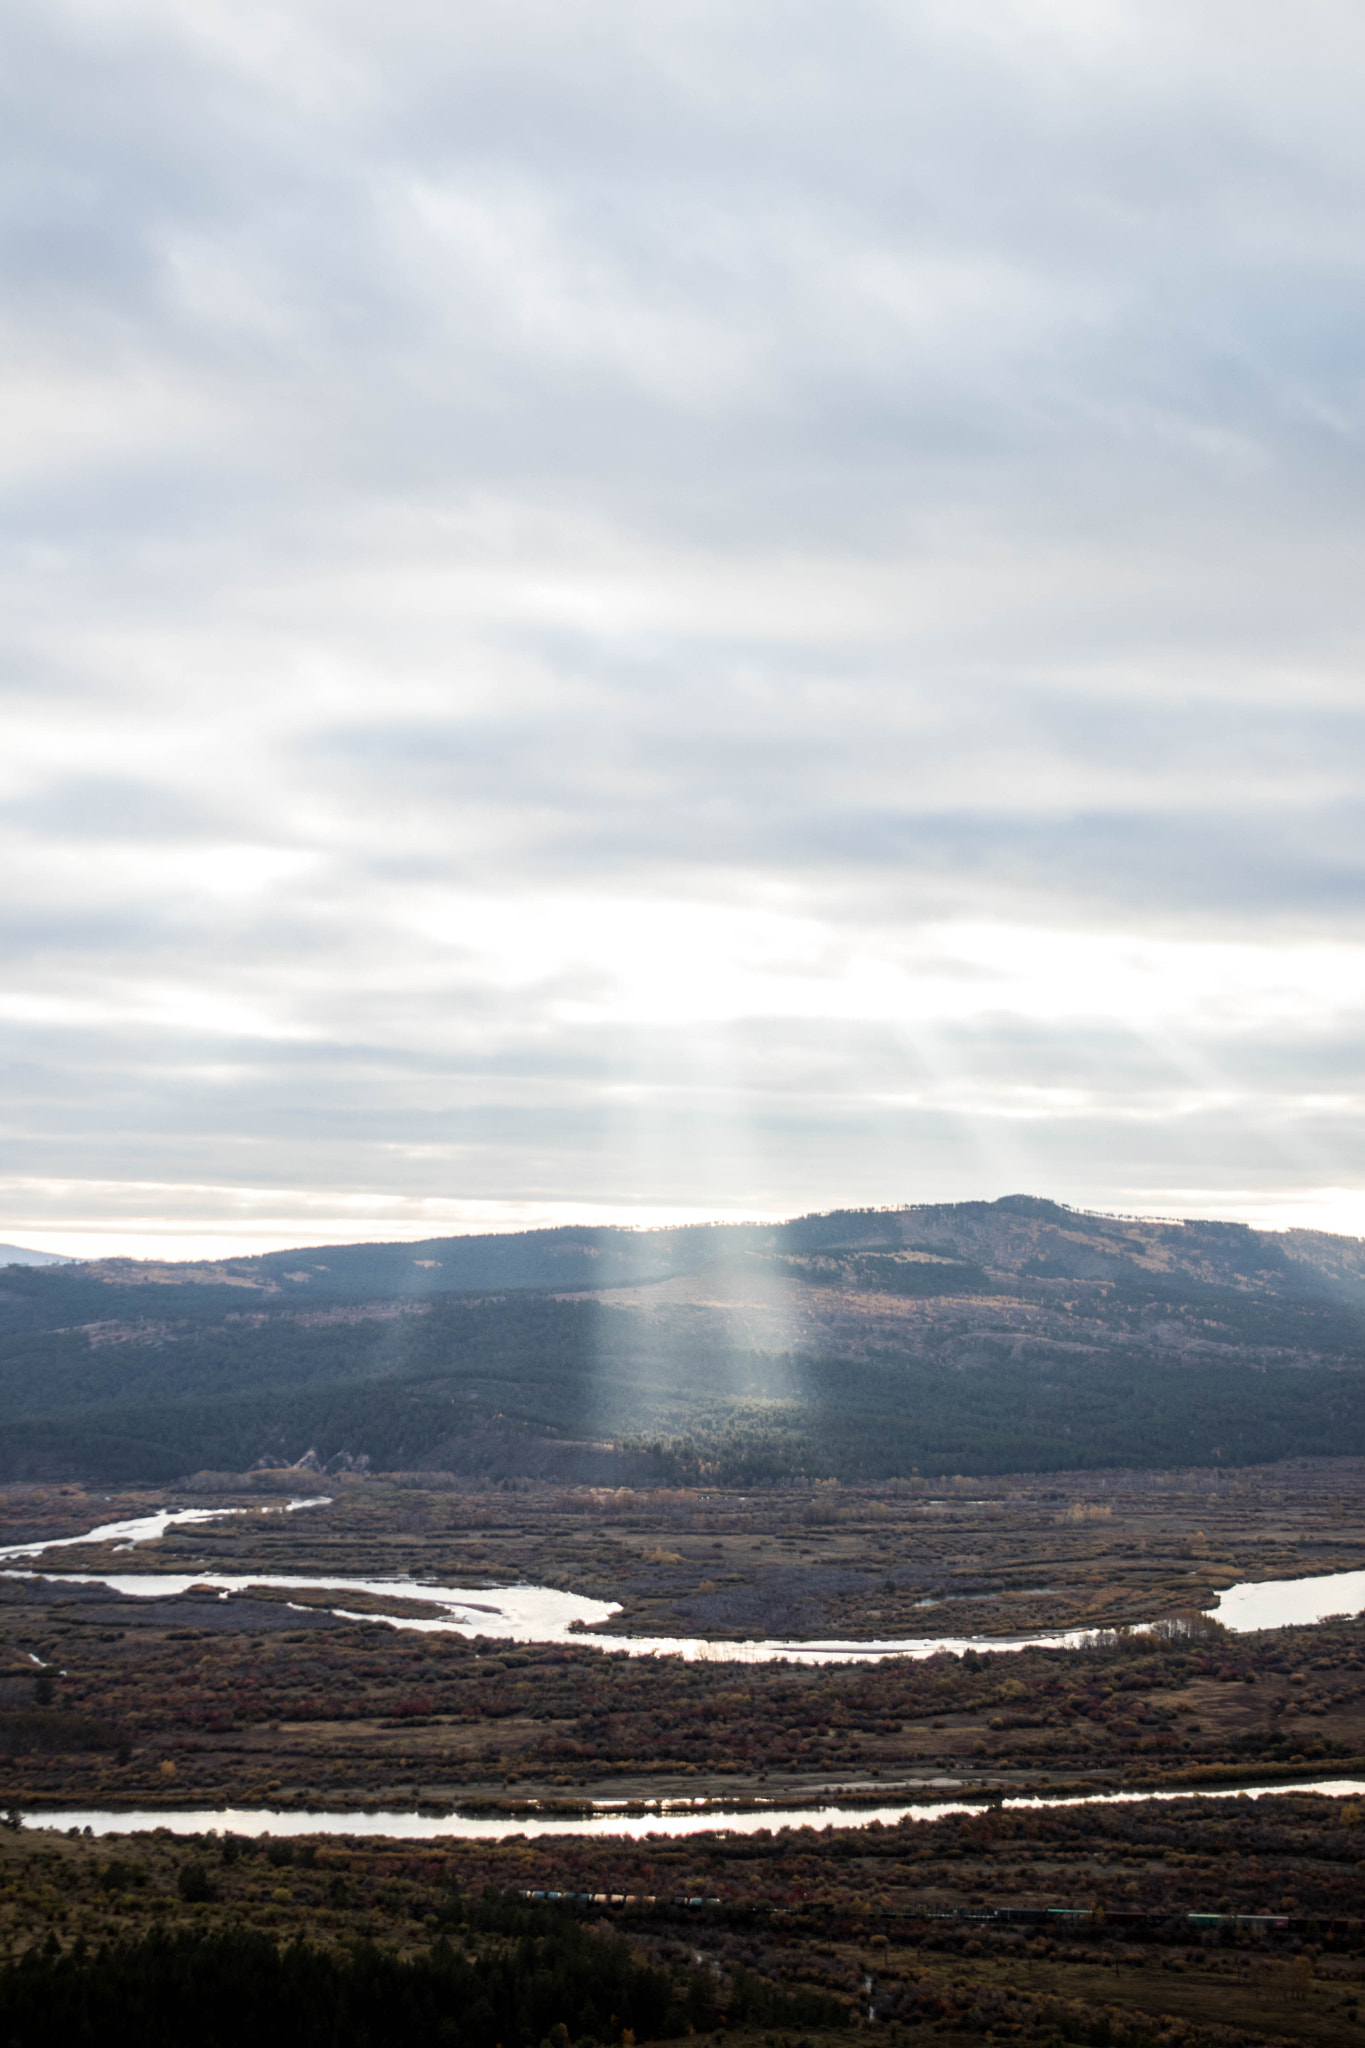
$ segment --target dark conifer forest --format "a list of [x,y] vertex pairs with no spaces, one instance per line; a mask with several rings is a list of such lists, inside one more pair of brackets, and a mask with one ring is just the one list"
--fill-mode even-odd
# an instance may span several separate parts
[[1226,1224],[1139,1224],[1022,1198],[925,1210],[841,1212],[786,1223],[656,1231],[568,1230],[401,1245],[323,1247],[213,1265],[159,1266],[117,1262],[0,1271],[0,1476],[132,1482],[315,1458],[317,1464],[685,1484],[703,1477],[745,1486],[812,1476],[867,1482],[920,1471],[1002,1472],[1115,1466],[1236,1465],[1365,1451],[1365,1257],[1357,1242],[1303,1231],[1269,1235]]

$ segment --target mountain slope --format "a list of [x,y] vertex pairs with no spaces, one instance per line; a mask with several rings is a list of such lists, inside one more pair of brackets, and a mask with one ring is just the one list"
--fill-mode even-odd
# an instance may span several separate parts
[[1356,1240],[1206,1222],[1179,1224],[1095,1216],[1022,1195],[1001,1201],[825,1214],[774,1224],[695,1226],[659,1231],[580,1229],[432,1240],[424,1245],[331,1246],[224,1262],[102,1263],[0,1271],[0,1476],[156,1477],[316,1455],[393,1466],[641,1477],[720,1471],[755,1480],[786,1475],[883,1477],[905,1470],[1038,1469],[1087,1464],[1239,1463],[1365,1448],[1365,1247]]
[[344,1298],[417,1297],[453,1292],[514,1288],[592,1289],[651,1284],[741,1253],[807,1255],[823,1252],[938,1253],[1025,1277],[1188,1281],[1261,1293],[1328,1293],[1365,1300],[1365,1241],[1311,1231],[1261,1232],[1237,1223],[1192,1220],[1180,1222],[1099,1215],[1019,1194],[995,1201],[824,1212],[777,1223],[700,1224],[637,1230],[619,1226],[573,1226],[521,1232],[461,1235],[414,1242],[306,1247],[222,1261],[141,1262],[124,1259],[84,1262],[80,1271],[94,1282],[119,1287],[196,1286]]

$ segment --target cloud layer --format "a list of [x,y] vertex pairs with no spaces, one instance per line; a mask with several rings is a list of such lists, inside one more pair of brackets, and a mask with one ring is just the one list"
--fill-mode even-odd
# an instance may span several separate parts
[[78,1250],[273,1243],[570,1215],[736,1214],[1029,1189],[1099,1206],[1365,1224],[1361,363],[1364,21],[1346,5],[939,3],[563,5],[18,3],[8,14],[0,201],[0,597],[3,1155],[0,1236]]

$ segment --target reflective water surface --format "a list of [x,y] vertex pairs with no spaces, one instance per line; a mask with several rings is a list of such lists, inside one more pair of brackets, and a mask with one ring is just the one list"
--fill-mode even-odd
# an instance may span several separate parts
[[52,1539],[0,1548],[0,1559],[31,1557],[55,1550],[111,1541],[122,1549],[158,1539],[172,1525],[206,1522],[230,1516],[287,1512],[329,1505],[331,1497],[292,1498],[286,1503],[271,1503],[262,1507],[195,1508],[159,1511],[151,1515],[97,1526],[83,1535],[61,1539]]
[[858,1828],[893,1825],[906,1818],[929,1820],[948,1813],[978,1814],[995,1808],[1018,1809],[1138,1802],[1145,1799],[1254,1798],[1289,1792],[1357,1798],[1365,1793],[1365,1779],[1339,1780],[1237,1789],[1185,1789],[1160,1793],[1126,1791],[1090,1796],[1026,1797],[985,1800],[961,1798],[870,1807],[769,1808],[757,1812],[675,1811],[626,1812],[608,1807],[575,1817],[480,1815],[438,1816],[416,1812],[334,1813],[250,1809],[180,1810],[132,1809],[118,1812],[77,1808],[24,1816],[25,1828],[62,1831],[88,1828],[93,1835],[140,1832],[161,1828],[180,1835],[200,1835],[214,1830],[249,1836],[335,1835],[434,1840],[534,1838],[548,1836],[645,1838],[651,1835],[680,1836],[717,1832],[752,1834],[784,1828]]
[[1239,1584],[1221,1593],[1215,1611],[1217,1619],[1236,1633],[1315,1623],[1337,1616],[1358,1614],[1365,1606],[1365,1569],[1313,1578]]
[[[201,1588],[225,1598],[254,1586],[330,1592],[338,1596],[330,1611],[345,1618],[419,1632],[442,1632],[524,1643],[575,1643],[634,1656],[676,1655],[693,1661],[830,1663],[878,1660],[890,1656],[925,1658],[942,1651],[1007,1651],[1036,1646],[1075,1647],[1090,1639],[1091,1631],[1042,1632],[1014,1637],[935,1636],[860,1641],[836,1639],[720,1641],[696,1638],[621,1636],[598,1633],[620,1605],[533,1584],[474,1589],[431,1584],[405,1577],[369,1579],[322,1574],[121,1572],[40,1574],[72,1583],[101,1584],[131,1598],[167,1598]],[[1365,1607],[1365,1570],[1319,1577],[1240,1584],[1223,1591],[1213,1612],[1233,1632],[1308,1624]],[[32,1559],[85,1542],[116,1540],[126,1547],[153,1540],[174,1524],[201,1521],[229,1514],[282,1511],[274,1506],[266,1509],[170,1510],[72,1538],[0,1549],[0,1559]],[[420,1601],[436,1611],[426,1616],[360,1613],[347,1606],[347,1594],[383,1601]],[[326,1504],[325,1497],[289,1501],[285,1512]],[[39,1576],[13,1567],[5,1576]]]
[[[1080,1645],[1090,1632],[1058,1632],[1011,1638],[924,1638],[877,1641],[708,1641],[703,1639],[620,1637],[595,1633],[619,1606],[536,1585],[465,1589],[412,1580],[249,1573],[42,1573],[13,1567],[1,1576],[58,1578],[65,1582],[104,1585],[131,1598],[168,1598],[201,1588],[223,1597],[256,1586],[335,1592],[335,1614],[401,1629],[523,1642],[578,1643],[636,1656],[661,1654],[720,1661],[848,1662],[892,1656],[927,1657],[943,1650],[1010,1650],[1036,1645]],[[242,1834],[387,1836],[417,1839],[498,1839],[552,1835],[611,1836],[684,1835],[720,1831],[747,1834],[785,1827],[864,1827],[954,1812],[1133,1801],[1146,1798],[1259,1797],[1278,1790],[1360,1797],[1365,1781],[1340,1779],[1232,1790],[1187,1789],[1159,1794],[1126,1791],[1081,1798],[935,1798],[874,1806],[771,1807],[738,1813],[674,1808],[628,1811],[607,1806],[574,1815],[439,1815],[416,1812],[330,1813],[227,1808],[218,1810],[68,1809],[24,1818],[25,1827],[109,1834],[163,1828],[181,1835],[217,1830]],[[1365,1607],[1365,1571],[1310,1578],[1240,1584],[1221,1593],[1215,1613],[1234,1632],[1309,1624]],[[0,1559],[28,1560],[85,1543],[112,1542],[128,1548],[158,1539],[168,1527],[240,1514],[289,1512],[329,1504],[325,1496],[254,1508],[169,1510],[92,1530],[83,1536],[0,1548]],[[428,1617],[358,1613],[346,1606],[347,1594],[425,1603],[439,1612]],[[957,1780],[928,1780],[925,1791],[949,1791]]]

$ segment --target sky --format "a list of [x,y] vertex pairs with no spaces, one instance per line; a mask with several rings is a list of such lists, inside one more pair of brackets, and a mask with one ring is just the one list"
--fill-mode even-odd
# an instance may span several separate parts
[[10,0],[0,41],[0,1238],[62,1252],[179,1255],[582,1220],[649,1222],[1033,1193],[1093,1208],[1365,1232],[1364,576],[1365,13],[1333,0],[583,0]]

